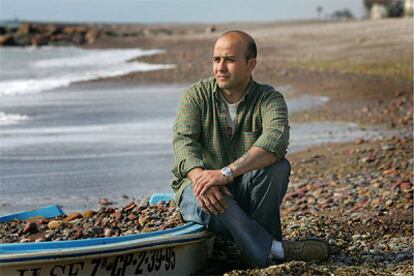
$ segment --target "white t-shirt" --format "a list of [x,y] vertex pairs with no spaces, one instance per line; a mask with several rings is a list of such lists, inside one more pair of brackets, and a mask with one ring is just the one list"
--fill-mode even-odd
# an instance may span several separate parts
[[225,97],[221,94],[220,94],[222,99],[223,99],[226,104],[226,114],[227,130],[227,134],[229,138],[233,135],[236,129],[237,125],[237,108],[239,104],[244,98],[244,95],[238,102],[234,103],[230,103],[226,101]]

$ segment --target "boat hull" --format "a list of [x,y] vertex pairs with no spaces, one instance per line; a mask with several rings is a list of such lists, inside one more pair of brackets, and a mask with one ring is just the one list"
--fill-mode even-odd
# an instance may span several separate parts
[[43,256],[39,253],[14,255],[0,263],[0,275],[36,276],[91,275],[109,275],[113,276],[130,275],[163,275],[167,274],[178,275],[186,275],[197,272],[200,268],[204,267],[213,247],[213,237],[206,233],[186,235],[175,239],[167,238],[165,240],[159,239],[155,242],[148,241],[136,242],[129,242],[122,244],[79,249],[67,250],[57,250],[53,252],[49,252]]

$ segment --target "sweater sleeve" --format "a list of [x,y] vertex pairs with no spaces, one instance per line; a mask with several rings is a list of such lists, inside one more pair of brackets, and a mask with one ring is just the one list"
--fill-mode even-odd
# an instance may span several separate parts
[[173,143],[174,161],[175,163],[172,171],[175,176],[180,179],[185,178],[188,172],[197,167],[203,168],[204,166],[202,158],[202,150],[200,142],[201,128],[201,108],[195,95],[195,89],[190,88],[185,90],[181,98],[173,128]]
[[288,112],[286,103],[282,94],[274,90],[266,92],[262,100],[260,109],[262,120],[262,133],[253,145],[253,146],[262,148],[275,154],[279,160],[284,158],[287,152],[287,148],[289,144],[289,135],[290,129],[288,121]]

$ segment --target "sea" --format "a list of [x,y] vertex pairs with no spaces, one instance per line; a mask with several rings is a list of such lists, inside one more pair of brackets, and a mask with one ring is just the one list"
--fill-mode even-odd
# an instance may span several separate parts
[[[131,61],[139,57],[163,53],[164,49],[84,49],[73,47],[47,47],[29,48],[0,48],[0,215],[27,210],[57,203],[67,212],[96,208],[99,200],[104,197],[117,204],[146,197],[154,193],[171,193],[169,185],[173,177],[171,170],[173,164],[172,147],[172,127],[181,92],[188,84],[137,85],[102,82],[96,80],[138,72],[153,70],[174,70],[175,64],[153,64]],[[361,137],[370,137],[382,135],[381,129],[363,128],[354,123],[332,122],[291,124],[291,140],[289,152],[301,150],[317,144],[352,140]],[[325,104],[330,98],[307,96],[290,98],[291,86],[276,87],[285,94],[290,114]]]

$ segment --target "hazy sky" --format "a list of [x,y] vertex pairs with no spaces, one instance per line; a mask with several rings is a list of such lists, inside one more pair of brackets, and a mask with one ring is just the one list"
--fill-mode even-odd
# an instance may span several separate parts
[[297,19],[312,19],[317,18],[316,6],[320,6],[324,8],[322,14],[326,15],[336,10],[347,8],[358,18],[364,15],[363,0],[220,0],[179,0],[153,0],[149,1],[133,0],[6,0],[0,0],[0,20],[8,20],[16,18],[23,20],[52,21],[89,22],[117,22],[121,23],[132,22],[152,23],[157,22],[220,22],[243,21],[263,21]]

